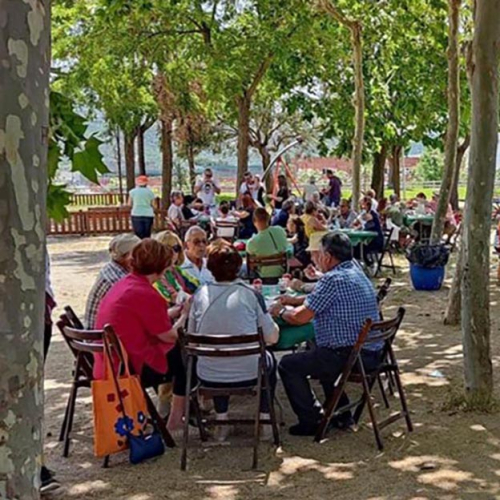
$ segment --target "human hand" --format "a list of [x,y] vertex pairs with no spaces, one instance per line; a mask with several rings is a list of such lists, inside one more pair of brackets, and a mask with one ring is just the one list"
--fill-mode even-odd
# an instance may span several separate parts
[[[276,302],[269,307],[269,313],[270,313],[272,317],[278,317],[281,310],[282,310],[283,306],[281,300]],[[279,298],[281,299],[285,298],[283,297]]]
[[304,284],[303,281],[302,281],[298,279],[293,279],[290,283],[290,288],[295,291],[301,291]]
[[318,279],[318,273],[315,267],[311,264],[307,266],[304,271],[304,275],[309,279],[311,280],[315,280]]

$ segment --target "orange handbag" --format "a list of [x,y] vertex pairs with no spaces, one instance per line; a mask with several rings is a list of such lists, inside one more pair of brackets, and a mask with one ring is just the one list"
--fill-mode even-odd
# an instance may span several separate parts
[[[91,385],[93,402],[94,430],[94,454],[99,458],[125,450],[129,447],[127,437],[129,433],[138,436],[144,435],[149,418],[149,413],[139,377],[130,373],[127,353],[122,344],[118,341],[120,353],[117,353],[122,373],[118,373],[117,381],[119,386],[121,398],[119,397],[113,377],[113,362],[110,343],[105,334],[103,339],[104,347],[103,352],[105,367],[105,374],[103,379],[93,381]],[[123,402],[125,412],[122,411],[120,400]]]

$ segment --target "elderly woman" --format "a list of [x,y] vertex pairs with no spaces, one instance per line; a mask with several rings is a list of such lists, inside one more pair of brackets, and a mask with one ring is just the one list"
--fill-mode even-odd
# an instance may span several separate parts
[[[173,394],[171,411],[167,425],[171,431],[180,429],[182,422],[185,394],[185,372],[177,342],[179,328],[185,324],[188,315],[189,301],[185,305],[177,322],[172,325],[163,299],[152,286],[172,264],[172,253],[163,245],[152,239],[145,239],[132,250],[131,265],[132,272],[116,284],[102,300],[97,315],[96,328],[101,329],[108,324],[112,325],[128,354],[134,372],[140,375],[144,385],[156,388],[160,385],[173,380]],[[103,372],[102,357],[96,357],[96,363],[94,367],[96,379]]]
[[[217,241],[209,247],[207,266],[215,278],[215,283],[202,286],[194,296],[188,324],[188,331],[195,334],[226,335],[236,335],[255,334],[258,326],[262,328],[266,343],[271,344],[278,342],[279,330],[266,309],[265,303],[261,295],[256,293],[251,287],[237,278],[242,264],[242,258],[234,247],[223,241]],[[258,356],[247,356],[240,358],[199,358],[197,365],[197,375],[209,387],[246,386],[257,378]],[[227,420],[228,414],[229,397],[214,397],[214,404],[217,420]],[[267,366],[273,393],[276,380],[274,358],[269,353]],[[263,396],[261,406],[262,418],[269,418],[269,410],[267,398]],[[225,439],[228,429],[225,425],[217,429],[218,439]]]
[[315,232],[321,231],[325,231],[329,228],[326,221],[318,212],[318,206],[313,202],[307,202],[305,205],[305,212],[302,217],[305,227],[305,232],[308,239]]
[[200,286],[200,282],[193,276],[184,271],[181,267],[185,261],[185,257],[182,242],[177,234],[172,231],[162,231],[154,237],[172,253],[172,259],[171,264],[160,279],[153,285],[167,302],[170,306],[174,306],[179,293],[192,295]]

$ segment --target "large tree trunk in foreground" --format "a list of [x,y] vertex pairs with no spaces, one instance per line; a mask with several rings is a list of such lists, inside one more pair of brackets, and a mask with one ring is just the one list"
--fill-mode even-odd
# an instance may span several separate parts
[[196,182],[196,170],[194,150],[192,145],[188,143],[187,148],[188,169],[189,173],[189,181],[192,194],[193,192],[194,194],[194,189]]
[[444,169],[439,198],[433,223],[431,233],[431,243],[438,243],[441,239],[443,232],[450,196],[454,173],[456,169],[457,146],[459,137],[460,101],[460,79],[459,56],[459,40],[460,12],[461,0],[448,0],[448,47],[447,51],[448,63],[448,85],[447,89],[448,111],[448,121],[446,137]]
[[50,4],[48,0],[33,2],[8,1],[0,4],[0,100],[0,264],[0,498],[15,499],[38,499],[42,456],[43,379],[43,345],[45,285],[45,246],[48,132],[49,121],[50,25]]
[[134,188],[135,184],[135,146],[134,148],[135,133],[124,133],[124,137],[125,159],[126,170],[127,192]]
[[250,139],[250,112],[251,100],[246,94],[243,96],[239,97],[237,101],[238,109],[238,130],[237,153],[237,168],[236,193],[238,196],[240,186],[243,180],[243,175],[248,169],[248,163]]
[[462,323],[466,393],[466,397],[472,405],[482,406],[490,402],[493,388],[491,355],[490,348],[490,315],[489,278],[490,228],[498,136],[498,70],[500,51],[500,0],[477,0],[475,5],[474,34],[472,49],[472,108],[471,141],[463,241],[464,249],[464,270],[462,286]]
[[145,144],[144,140],[145,130],[139,126],[137,135],[138,157],[138,166],[140,175],[146,175],[146,169],[145,148]]
[[459,209],[459,199],[458,186],[460,178],[460,173],[462,168],[463,160],[468,149],[470,144],[470,134],[467,134],[462,143],[458,145],[457,150],[455,170],[454,171],[452,184],[450,196],[450,203],[455,211]]
[[377,195],[377,199],[382,199],[384,195],[385,165],[387,160],[388,148],[386,144],[382,144],[380,150],[373,155],[373,166],[372,173],[371,188],[375,191]]
[[454,275],[451,288],[448,296],[448,300],[444,320],[444,324],[449,325],[459,325],[461,318],[461,302],[462,300],[461,291],[463,272],[463,244],[460,242],[457,261]]
[[172,189],[173,156],[172,136],[173,126],[173,120],[167,120],[161,119],[161,138],[162,160],[162,179],[161,202],[162,209],[166,209],[170,203],[170,197]]

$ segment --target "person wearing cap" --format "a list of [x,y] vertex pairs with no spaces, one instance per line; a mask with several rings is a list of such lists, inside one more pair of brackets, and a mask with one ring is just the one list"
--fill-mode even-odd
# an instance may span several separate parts
[[153,205],[155,198],[153,191],[148,186],[148,177],[144,175],[136,177],[136,187],[129,192],[129,205],[132,207],[131,212],[132,224],[134,232],[141,239],[150,237],[154,220],[154,212]]
[[[284,356],[279,363],[280,376],[293,410],[298,418],[298,423],[289,428],[290,435],[314,436],[322,417],[322,406],[311,390],[309,378],[320,380],[327,400],[332,395],[335,382],[342,371],[357,340],[362,327],[367,319],[379,321],[379,312],[375,289],[360,267],[353,260],[351,243],[347,235],[337,232],[330,232],[321,238],[318,251],[313,256],[316,265],[323,274],[319,280],[314,291],[307,296],[297,297],[284,296],[270,310],[271,316],[280,318],[291,325],[303,325],[313,321],[316,345],[313,349]],[[375,369],[382,360],[383,342],[373,342],[360,352],[367,372]],[[350,413],[346,412],[331,423],[345,429],[353,423]],[[339,408],[344,407],[349,401],[344,393],[339,401]]]
[[130,265],[131,253],[133,249],[141,240],[138,236],[131,234],[123,234],[117,236],[112,239],[109,245],[109,251],[111,260],[102,268],[89,294],[87,299],[84,323],[88,329],[94,329],[99,306],[102,300],[113,286],[130,272]]

